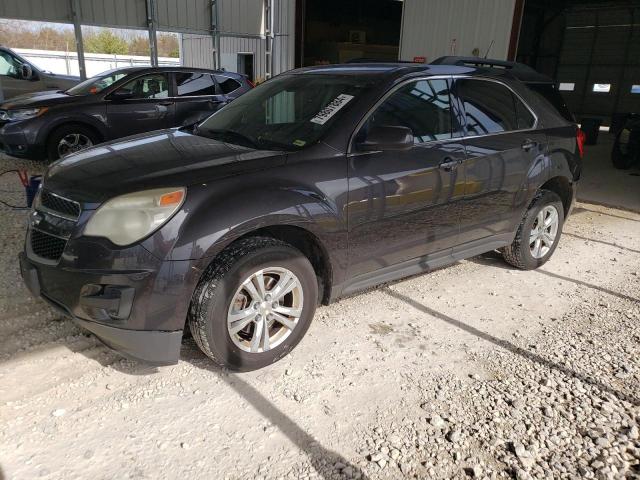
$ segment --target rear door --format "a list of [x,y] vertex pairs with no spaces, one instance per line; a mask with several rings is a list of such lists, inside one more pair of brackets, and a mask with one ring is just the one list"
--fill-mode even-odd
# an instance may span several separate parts
[[221,92],[212,74],[193,71],[195,72],[177,72],[173,73],[176,87],[175,102],[175,115],[174,126],[179,126],[192,124],[204,119],[212,114],[226,104],[226,97]]
[[116,90],[129,96],[123,99],[117,99],[111,95],[107,95],[107,113],[110,138],[116,138],[171,127],[174,123],[175,106],[174,99],[170,97],[170,86],[168,74],[164,73],[153,73],[140,76],[126,83]]
[[479,78],[456,79],[455,91],[462,104],[465,121],[465,133],[464,144],[466,149],[464,198],[461,219],[458,251],[467,251],[476,247],[486,250],[486,242],[504,240],[517,228],[528,199],[527,185],[528,171],[537,168],[543,168],[546,145],[546,136],[535,129],[537,121],[535,115],[515,93],[503,83],[494,80]]
[[[457,242],[460,211],[464,185],[464,172],[460,167],[465,156],[458,122],[453,120],[449,90],[449,81],[445,79],[413,80],[391,93],[374,111],[355,137],[355,150],[349,157],[349,201],[348,205],[350,276],[354,277],[427,255],[437,258],[449,256],[452,246]],[[414,136],[414,147],[405,151],[357,152],[357,144],[374,126],[399,126],[411,128]]]

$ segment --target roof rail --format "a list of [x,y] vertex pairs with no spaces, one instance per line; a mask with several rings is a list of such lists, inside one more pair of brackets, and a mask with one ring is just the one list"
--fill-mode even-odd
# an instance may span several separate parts
[[519,80],[529,83],[554,83],[553,79],[546,75],[540,73],[531,67],[523,63],[493,59],[477,57],[451,56],[442,56],[431,62],[431,64],[440,65],[446,65],[467,66],[481,68],[487,68],[499,70],[506,70]]

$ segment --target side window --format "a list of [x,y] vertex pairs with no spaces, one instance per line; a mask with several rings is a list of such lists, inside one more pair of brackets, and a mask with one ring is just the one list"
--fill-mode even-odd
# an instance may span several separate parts
[[376,126],[403,126],[412,129],[415,144],[438,140],[448,139],[452,137],[452,118],[448,82],[443,79],[423,80],[410,83],[396,91],[380,105],[367,122],[366,130]]
[[529,129],[534,127],[535,123],[535,118],[531,112],[526,106],[518,97],[514,97],[516,109],[517,123],[518,129]]
[[156,74],[139,77],[127,83],[119,89],[122,91],[126,91],[132,94],[132,99],[156,99],[167,98],[169,94],[167,76],[163,74]]
[[467,135],[479,135],[509,131],[518,129],[514,98],[512,93],[507,87],[492,81],[469,79],[464,79],[457,82],[458,93],[463,103],[466,116],[467,130]]
[[228,94],[236,90],[241,87],[241,84],[237,81],[231,78],[221,75],[215,75],[215,78],[218,83],[223,94]]
[[175,74],[177,89],[177,94],[179,97],[186,96],[191,96],[214,95],[216,94],[215,82],[210,74],[195,72],[180,72]]
[[20,62],[7,52],[0,51],[0,75],[8,76],[13,77],[19,77],[21,65]]

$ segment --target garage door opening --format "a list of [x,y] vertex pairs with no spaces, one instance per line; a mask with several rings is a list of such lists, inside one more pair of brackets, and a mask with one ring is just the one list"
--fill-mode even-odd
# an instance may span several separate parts
[[395,0],[298,0],[296,7],[296,36],[298,40],[296,46],[296,67],[342,63],[355,60],[397,61],[398,57],[403,2]]

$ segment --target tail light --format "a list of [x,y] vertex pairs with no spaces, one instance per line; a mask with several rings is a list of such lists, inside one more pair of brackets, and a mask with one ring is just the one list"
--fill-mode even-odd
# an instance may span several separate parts
[[247,79],[247,81],[251,88],[255,88],[255,86],[254,82],[249,79]]
[[577,128],[576,138],[577,142],[578,149],[580,157],[583,158],[584,154],[584,146],[586,138],[586,134],[579,128]]

